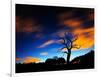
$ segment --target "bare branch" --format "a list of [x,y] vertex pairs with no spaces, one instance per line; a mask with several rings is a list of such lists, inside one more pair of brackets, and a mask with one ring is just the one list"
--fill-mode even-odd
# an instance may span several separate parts
[[77,36],[71,41],[73,42],[77,40],[78,38],[78,36]]
[[60,40],[61,38],[64,42],[61,43],[66,46],[65,48],[69,49],[66,43],[66,42],[65,38],[61,37]]
[[59,38],[63,40],[62,44],[66,45],[65,39],[62,37]]
[[[79,49],[81,47],[79,46],[74,44],[73,46],[74,40],[75,42],[78,38],[78,36],[76,34],[74,39],[73,37],[73,40],[69,38],[65,37],[61,37],[59,38],[63,40],[62,44],[65,45],[66,48],[72,50],[70,49],[75,48]],[[66,41],[68,41],[70,44],[68,47]],[[63,33],[66,35],[64,36],[67,36],[67,32]]]
[[78,46],[80,45],[74,44],[71,46]]
[[[58,49],[61,51],[65,48],[67,47],[62,47],[64,48]],[[65,52],[61,52],[64,53],[69,54],[67,53],[69,52],[63,51]]]
[[58,52],[60,52],[65,48],[67,47],[62,47],[64,48],[58,49]]

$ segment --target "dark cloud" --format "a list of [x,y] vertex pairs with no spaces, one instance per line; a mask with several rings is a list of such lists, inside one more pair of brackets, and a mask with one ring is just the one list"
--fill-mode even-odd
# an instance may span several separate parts
[[64,12],[58,15],[58,18],[60,25],[69,27],[74,28],[87,28],[94,27],[94,9],[75,9],[73,10],[75,11],[71,10],[67,12]]
[[35,32],[41,32],[42,28],[41,27],[39,23],[38,25],[38,22],[32,18],[27,18],[29,17],[24,18],[20,16],[16,16],[16,31],[19,32],[24,32],[28,33]]
[[81,28],[85,29],[88,28],[94,27],[94,20],[90,21],[85,21],[81,26]]

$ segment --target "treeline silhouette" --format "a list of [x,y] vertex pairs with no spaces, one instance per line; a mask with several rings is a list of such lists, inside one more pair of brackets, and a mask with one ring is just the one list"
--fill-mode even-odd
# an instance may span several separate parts
[[61,65],[62,63],[62,65],[66,63],[65,59],[61,57],[62,58],[53,57],[55,58],[50,59],[52,58],[47,59],[45,62],[45,64],[56,65]]
[[94,52],[92,49],[90,52],[82,56],[77,57],[70,62],[70,64],[67,64],[67,63],[64,58],[61,57],[59,58],[55,56],[54,58],[48,58],[45,62],[39,63],[30,63],[26,64],[22,63],[24,64],[18,63],[16,63],[16,73],[32,72],[49,71],[64,70],[81,69],[87,69],[94,68]]

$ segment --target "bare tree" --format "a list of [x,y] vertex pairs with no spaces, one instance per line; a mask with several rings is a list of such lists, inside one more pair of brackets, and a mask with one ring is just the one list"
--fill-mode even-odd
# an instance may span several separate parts
[[74,47],[75,48],[79,49],[81,47],[78,45],[73,43],[78,39],[78,36],[77,35],[73,35],[72,33],[65,32],[64,35],[64,37],[60,37],[61,40],[62,38],[62,42],[61,43],[65,46],[59,50],[62,50],[66,48],[68,50],[63,52],[63,53],[67,54],[67,64],[69,64],[70,63],[71,51]]

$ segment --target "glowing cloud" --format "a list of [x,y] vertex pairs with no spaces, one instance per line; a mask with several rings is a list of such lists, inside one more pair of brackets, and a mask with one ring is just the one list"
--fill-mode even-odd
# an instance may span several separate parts
[[[83,11],[84,15],[83,13],[83,16],[79,16],[75,17],[74,14],[79,12],[76,10],[75,12],[75,10],[71,13],[70,14],[71,11],[65,13],[65,12],[59,15],[58,16],[60,21],[58,22],[61,23],[62,26],[65,26],[70,27],[69,32],[70,30],[73,34],[78,35],[78,38],[74,43],[81,46],[81,48],[88,48],[94,45],[94,10],[90,10],[86,12],[85,13]],[[65,32],[63,29],[62,31],[58,31],[56,34],[63,37],[64,36],[64,32]]]
[[39,58],[29,57],[27,57],[23,59],[23,63],[27,63],[25,64],[30,63],[37,63],[41,61]]
[[82,23],[82,21],[75,19],[69,19],[71,20],[67,20],[63,22],[64,24],[64,25],[75,28],[81,27],[80,26]]
[[81,48],[88,48],[94,45],[94,28],[90,28],[86,29],[78,29],[73,32],[73,33],[78,35],[79,38],[75,41],[75,44],[77,44],[81,45]]
[[17,61],[23,60],[20,58],[16,58],[16,62]]
[[[88,48],[94,45],[94,28],[92,26],[91,28],[87,28],[85,29],[81,28],[75,29],[72,31],[73,34],[78,36],[78,39],[73,43],[78,45],[81,46],[81,49]],[[56,35],[60,37],[64,37],[65,35],[64,36],[65,31],[61,30],[63,31],[59,31],[52,35],[56,36]],[[59,43],[63,41],[62,40],[58,40],[54,42],[58,43],[57,42]],[[66,50],[65,48],[64,51]],[[73,50],[75,50],[74,48]]]

